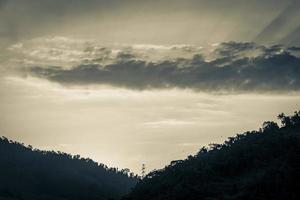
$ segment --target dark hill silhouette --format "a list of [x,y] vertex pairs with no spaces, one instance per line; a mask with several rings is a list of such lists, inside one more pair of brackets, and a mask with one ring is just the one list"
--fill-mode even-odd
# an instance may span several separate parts
[[265,122],[259,131],[246,132],[230,138],[222,144],[215,144],[202,148],[197,155],[188,157],[185,161],[174,161],[168,166],[161,170],[154,171],[148,174],[142,181],[138,182],[134,190],[123,200],[272,200],[286,199],[293,200],[300,199],[299,181],[300,179],[300,112],[296,112],[293,116],[286,116],[282,114],[278,116],[282,123],[281,128],[275,122]]
[[103,164],[99,164],[90,159],[80,158],[79,154],[74,156],[61,152],[33,150],[31,146],[25,146],[19,143],[11,141],[4,137],[0,138],[0,200],[80,200],[89,200],[116,199],[129,192],[131,188],[135,185],[138,179],[133,173],[128,174],[130,170],[119,170],[115,168],[109,168]]

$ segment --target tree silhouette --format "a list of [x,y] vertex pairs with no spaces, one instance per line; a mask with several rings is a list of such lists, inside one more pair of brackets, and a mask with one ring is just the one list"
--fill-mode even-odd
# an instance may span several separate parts
[[106,165],[97,163],[88,158],[81,158],[80,155],[72,155],[62,152],[33,150],[32,146],[26,146],[23,144],[12,141],[2,136],[0,140],[0,199],[9,199],[14,200],[18,199],[27,200],[39,200],[43,199],[56,200],[97,200],[113,198],[117,199],[130,191],[139,178],[133,174],[129,174],[129,169],[119,170],[112,168],[108,168]]
[[212,144],[208,147],[204,147],[194,156],[189,156],[185,161],[173,161],[163,169],[150,172],[143,180],[139,181],[131,193],[124,198],[124,200],[181,200],[185,199],[194,200],[251,200],[255,199],[264,200],[274,199],[272,200],[287,199],[294,200],[299,199],[300,195],[298,185],[300,178],[300,111],[291,116],[280,114],[278,118],[283,126],[279,127],[275,122],[264,122],[262,128],[257,131],[249,131],[242,134],[238,134],[234,137],[230,137],[222,144]]

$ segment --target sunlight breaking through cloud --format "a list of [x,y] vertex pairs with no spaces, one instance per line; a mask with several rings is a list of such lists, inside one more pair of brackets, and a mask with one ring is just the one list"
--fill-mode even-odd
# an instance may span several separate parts
[[47,80],[71,87],[100,85],[138,90],[175,88],[190,89],[197,91],[222,92],[285,92],[298,91],[300,87],[300,59],[297,47],[286,47],[281,45],[265,46],[247,42],[228,42],[204,47],[193,45],[174,45],[170,46],[154,45],[125,45],[117,44],[109,46],[103,46],[95,42],[57,37],[55,38],[41,38],[13,45],[9,49],[9,54],[13,57],[6,60],[7,71],[11,70],[24,76],[32,76]]

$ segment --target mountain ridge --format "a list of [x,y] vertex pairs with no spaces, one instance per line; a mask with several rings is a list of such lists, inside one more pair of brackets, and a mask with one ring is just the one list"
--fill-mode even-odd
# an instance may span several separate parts
[[218,200],[222,199],[231,200],[237,200],[241,199],[246,200],[259,199],[263,200],[272,199],[290,199],[295,200],[299,198],[300,194],[297,188],[297,183],[300,177],[300,112],[295,112],[294,116],[285,116],[283,113],[278,116],[282,124],[281,128],[274,122],[269,121],[264,123],[262,128],[257,131],[249,131],[230,138],[222,144],[213,144],[208,147],[203,147],[196,156],[189,156],[186,160],[174,161],[163,169],[151,172],[143,180],[138,183],[130,194],[122,200],[166,200],[170,199],[174,200],[193,199]]
[[20,143],[9,140],[4,137],[0,137],[0,175],[1,179],[0,186],[0,197],[7,199],[54,199],[70,199],[74,200],[79,199],[97,199],[97,200],[113,198],[118,198],[127,193],[134,186],[139,178],[127,169],[119,170],[116,168],[109,168],[104,164],[95,162],[88,158],[82,158],[78,155],[71,155],[63,152],[47,151],[42,151]]

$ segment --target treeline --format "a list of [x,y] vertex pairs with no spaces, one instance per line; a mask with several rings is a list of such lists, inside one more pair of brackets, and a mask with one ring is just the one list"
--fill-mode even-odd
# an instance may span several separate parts
[[281,199],[298,200],[300,196],[298,185],[300,178],[300,111],[291,116],[280,114],[278,117],[282,125],[278,125],[274,122],[265,122],[262,128],[257,131],[249,131],[230,138],[222,144],[212,144],[208,147],[204,147],[194,156],[190,156],[185,160],[173,161],[163,169],[153,171],[141,180],[127,169],[121,170],[114,168],[109,168],[103,164],[99,164],[88,158],[82,158],[78,155],[73,156],[62,152],[46,151],[41,151],[10,140],[4,137],[0,138],[0,200],[101,200],[118,199],[123,196],[123,200],[242,200],[277,200]]
[[73,156],[66,153],[50,151],[41,151],[17,142],[12,141],[2,136],[0,139],[0,200],[73,200],[86,200],[117,199],[130,191],[135,185],[139,178],[127,169],[119,170],[116,168],[109,168],[103,164],[99,164],[88,158],[82,158],[78,155]]
[[222,144],[213,144],[208,147],[203,147],[196,156],[190,156],[185,160],[174,161],[168,166],[161,170],[157,170],[150,173],[141,181],[136,186],[130,194],[122,199],[127,200],[233,200],[281,200],[283,199],[296,200],[300,199],[299,180],[300,182],[300,112],[295,112],[293,116],[286,116],[282,113],[277,117],[281,122],[281,127],[274,122],[265,122],[260,130],[246,132],[230,138]]

